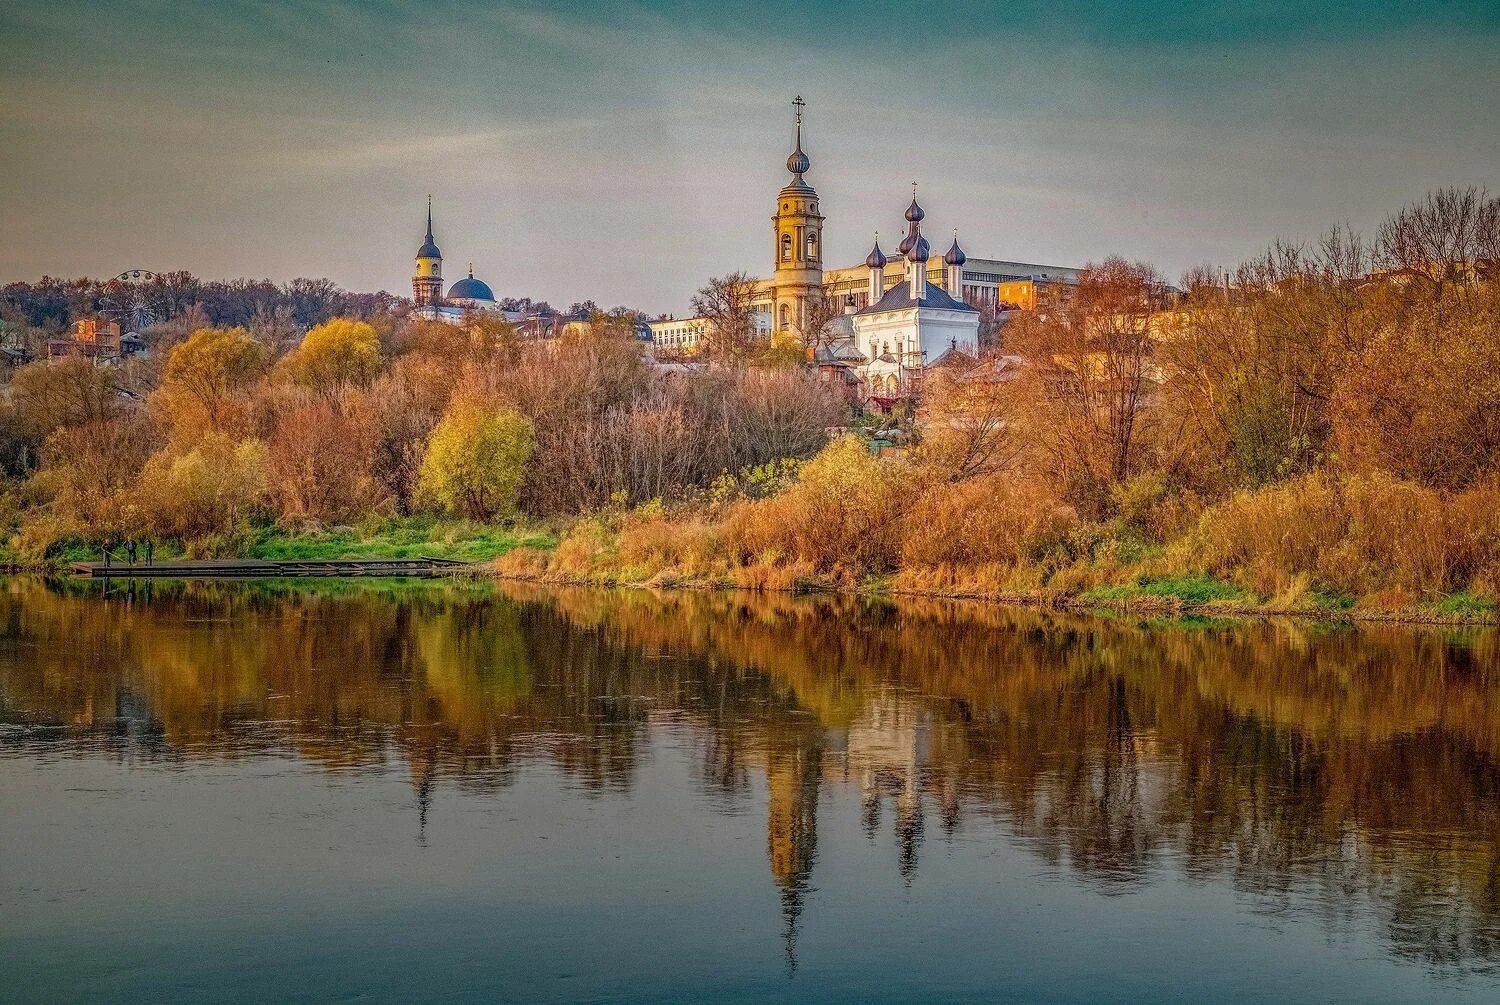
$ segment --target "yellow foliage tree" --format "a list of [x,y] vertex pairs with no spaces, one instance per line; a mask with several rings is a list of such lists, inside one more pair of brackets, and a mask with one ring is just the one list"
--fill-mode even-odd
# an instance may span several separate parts
[[142,471],[136,496],[151,528],[158,536],[180,538],[192,551],[211,552],[229,547],[232,537],[244,530],[250,520],[263,509],[267,496],[267,450],[264,443],[253,438],[237,442],[222,434],[210,434],[187,451],[163,450],[148,459]]
[[167,360],[157,402],[164,405],[171,425],[178,434],[221,430],[234,419],[239,397],[265,371],[267,360],[262,346],[243,328],[222,329],[204,328],[196,331],[172,349]]
[[513,516],[527,465],[535,449],[535,437],[531,421],[512,410],[465,397],[455,401],[433,432],[420,475],[420,491],[428,502],[444,510],[480,521]]
[[309,330],[299,346],[287,359],[288,369],[298,382],[330,396],[349,386],[367,387],[379,372],[382,364],[377,331],[367,322],[336,317]]

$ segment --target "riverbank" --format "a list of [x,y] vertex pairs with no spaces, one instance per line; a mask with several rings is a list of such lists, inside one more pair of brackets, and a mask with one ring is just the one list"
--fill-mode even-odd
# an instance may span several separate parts
[[993,590],[900,587],[900,577],[878,577],[852,587],[827,579],[803,578],[782,586],[725,579],[690,579],[659,575],[643,580],[606,575],[591,577],[548,572],[502,561],[491,567],[499,579],[553,585],[715,592],[740,590],[755,593],[820,594],[876,598],[891,597],[979,601],[1004,606],[1097,615],[1136,615],[1155,618],[1226,617],[1236,618],[1289,617],[1330,622],[1389,623],[1440,626],[1491,626],[1500,624],[1500,613],[1491,601],[1453,593],[1432,604],[1387,608],[1349,604],[1323,598],[1309,598],[1299,603],[1279,599],[1263,602],[1250,597],[1194,599],[1200,583],[1151,582],[1121,585],[1073,594],[1046,589],[1024,592]]
[[[1434,625],[1492,625],[1500,623],[1500,608],[1489,598],[1461,590],[1422,600],[1403,590],[1388,588],[1357,597],[1324,589],[1303,576],[1275,595],[1265,597],[1220,576],[1166,572],[1159,556],[1129,562],[1086,560],[1056,569],[1039,565],[909,568],[882,575],[855,575],[846,570],[819,573],[805,563],[765,560],[732,567],[721,561],[712,570],[670,563],[694,536],[694,526],[678,525],[670,548],[654,551],[631,539],[629,515],[622,520],[581,520],[551,548],[513,548],[489,565],[498,578],[562,585],[708,591],[743,590],[758,593],[821,593],[852,596],[973,600],[1011,606],[1093,614],[1120,614],[1150,617],[1293,617],[1332,622],[1379,622]],[[668,538],[659,530],[650,536],[659,546]]]
[[[386,517],[347,526],[288,528],[272,525],[249,528],[232,539],[216,542],[214,548],[185,550],[176,542],[158,542],[153,558],[160,562],[197,558],[282,560],[391,559],[433,558],[476,563],[488,563],[518,547],[545,549],[555,546],[556,536],[549,528],[505,526],[423,517]],[[32,559],[15,552],[0,552],[0,570],[12,572],[56,573],[74,562],[99,561],[101,551],[96,547],[73,543],[42,559]],[[123,562],[124,549],[118,545],[113,552]]]

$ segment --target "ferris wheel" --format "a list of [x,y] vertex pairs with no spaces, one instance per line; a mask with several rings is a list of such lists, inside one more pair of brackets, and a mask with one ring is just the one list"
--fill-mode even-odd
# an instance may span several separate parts
[[106,283],[100,301],[100,313],[119,323],[122,329],[140,331],[162,322],[169,314],[159,274],[149,270],[136,268],[124,271]]

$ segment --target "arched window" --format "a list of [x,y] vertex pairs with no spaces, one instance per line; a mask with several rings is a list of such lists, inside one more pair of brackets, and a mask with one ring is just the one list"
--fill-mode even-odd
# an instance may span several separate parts
[[818,261],[818,234],[814,231],[810,231],[807,236],[807,259],[810,261]]
[[783,304],[780,308],[780,325],[783,330],[790,328],[790,310],[789,305]]
[[783,234],[781,241],[781,261],[790,261],[792,256],[792,236],[789,234]]

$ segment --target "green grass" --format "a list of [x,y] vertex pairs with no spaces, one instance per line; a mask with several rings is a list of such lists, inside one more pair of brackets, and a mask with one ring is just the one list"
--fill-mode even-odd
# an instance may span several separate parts
[[469,522],[414,517],[389,519],[358,527],[340,527],[312,533],[294,534],[272,527],[258,532],[247,549],[246,557],[290,560],[312,560],[346,558],[405,558],[428,557],[474,562],[489,561],[519,546],[550,548],[556,543],[553,537],[542,531],[500,527]]
[[1144,577],[1131,584],[1095,587],[1078,595],[1081,601],[1099,604],[1126,602],[1146,597],[1163,598],[1177,598],[1185,605],[1200,605],[1215,601],[1254,601],[1253,597],[1244,591],[1227,583],[1209,577],[1197,576],[1154,578]]
[[1492,616],[1496,613],[1496,604],[1491,600],[1465,592],[1459,592],[1446,595],[1430,607],[1437,613],[1450,616],[1463,616],[1467,617]]

